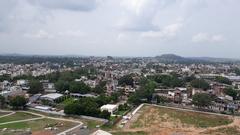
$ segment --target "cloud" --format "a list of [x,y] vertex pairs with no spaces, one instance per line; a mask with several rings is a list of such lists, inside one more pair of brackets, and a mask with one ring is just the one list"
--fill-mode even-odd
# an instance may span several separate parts
[[218,34],[214,35],[211,35],[207,33],[199,33],[197,34],[192,37],[192,41],[196,43],[203,42],[220,42],[225,40],[225,39],[222,35]]
[[158,28],[157,26],[153,24],[153,20],[156,15],[158,12],[160,10],[170,3],[171,3],[176,0],[123,0],[121,4],[121,7],[122,5],[124,11],[121,18],[117,24],[117,27],[124,30],[133,31],[141,31],[158,30]]
[[14,0],[6,0],[8,1],[1,0],[0,3],[0,32],[3,32],[7,30],[8,28],[8,24],[10,20],[10,16],[9,16],[12,12],[12,10],[16,8],[17,2]]
[[44,30],[40,30],[34,33],[25,33],[23,36],[27,38],[40,39],[46,39],[61,38],[77,38],[85,36],[86,34],[85,35],[82,31],[78,30],[72,30],[62,31],[55,33],[51,33]]
[[39,30],[38,32],[34,33],[25,33],[23,36],[27,38],[44,39],[51,39],[55,37],[55,36],[51,34],[44,30]]
[[141,37],[154,38],[170,38],[176,36],[177,32],[179,32],[179,31],[182,27],[183,25],[180,23],[176,23],[174,24],[168,25],[164,27],[161,31],[153,31],[143,32],[141,35]]
[[78,30],[68,30],[66,31],[59,32],[58,31],[57,36],[68,37],[76,37],[76,38],[85,36],[85,35],[82,31]]
[[94,10],[97,6],[98,2],[101,2],[98,0],[28,0],[29,2],[30,3],[34,5],[39,6],[50,9],[62,9],[66,10],[81,11],[89,11]]

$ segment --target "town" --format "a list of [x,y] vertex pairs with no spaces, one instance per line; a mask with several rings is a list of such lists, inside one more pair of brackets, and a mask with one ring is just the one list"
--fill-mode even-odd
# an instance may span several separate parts
[[[6,62],[5,59],[9,59],[10,56],[1,56],[0,74],[0,103],[3,115],[0,118],[0,125],[1,133],[11,134],[28,133],[35,133],[34,129],[22,130],[12,129],[11,123],[16,124],[14,120],[10,121],[6,120],[1,122],[5,115],[11,117],[10,113],[29,113],[32,115],[47,116],[53,119],[51,116],[55,116],[67,119],[75,119],[79,118],[87,120],[95,120],[99,123],[90,128],[88,123],[81,124],[70,130],[60,132],[57,127],[51,126],[43,128],[41,134],[89,134],[118,134],[112,129],[124,129],[142,104],[154,105],[213,113],[232,116],[238,116],[240,112],[240,63],[231,61],[227,62],[217,62],[202,60],[184,60],[182,57],[168,54],[156,57],[135,57],[131,58],[117,57],[60,57],[54,56],[50,57],[34,56],[34,60],[31,56],[11,56],[11,60]],[[15,121],[20,120],[25,120],[20,118]]]

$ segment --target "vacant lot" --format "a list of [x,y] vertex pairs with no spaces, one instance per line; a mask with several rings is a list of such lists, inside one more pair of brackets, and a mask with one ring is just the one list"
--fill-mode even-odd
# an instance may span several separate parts
[[239,134],[239,130],[240,122],[239,118],[233,118],[229,116],[222,116],[195,112],[179,110],[160,107],[145,105],[137,113],[126,125],[123,131],[130,132],[143,131],[151,135],[161,135],[182,134],[187,135],[210,134],[215,134],[224,135]]
[[28,119],[40,117],[29,113],[21,112],[16,112],[15,114],[8,116],[0,118],[0,124],[6,122],[15,121],[19,120],[23,120]]
[[220,116],[216,115],[212,115],[201,113],[191,112],[181,111],[173,109],[164,108],[149,106],[145,106],[142,108],[144,111],[137,120],[137,121],[133,123],[131,127],[134,128],[144,127],[148,127],[154,124],[159,124],[157,123],[161,122],[161,125],[173,123],[174,125],[172,126],[177,127],[198,127],[202,128],[209,127],[214,127],[228,124],[232,123],[232,119],[230,119],[227,117]]

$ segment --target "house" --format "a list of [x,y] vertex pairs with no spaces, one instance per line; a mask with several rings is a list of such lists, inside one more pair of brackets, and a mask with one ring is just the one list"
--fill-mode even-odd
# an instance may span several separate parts
[[43,84],[43,88],[46,93],[55,93],[56,91],[54,83],[52,83],[44,82]]
[[100,107],[100,110],[103,111],[105,110],[109,112],[109,114],[110,112],[112,116],[113,114],[118,108],[118,106],[113,104],[108,104],[106,105],[102,105],[104,106]]
[[19,86],[26,86],[28,83],[28,81],[26,80],[17,80],[16,84]]
[[240,89],[240,82],[233,82],[232,84],[235,88]]

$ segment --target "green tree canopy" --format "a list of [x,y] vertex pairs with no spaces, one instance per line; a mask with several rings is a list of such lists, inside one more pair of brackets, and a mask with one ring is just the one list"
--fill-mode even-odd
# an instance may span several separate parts
[[25,106],[27,102],[26,98],[22,96],[18,96],[14,97],[10,99],[10,104],[9,102],[10,106],[14,107],[12,108],[14,109],[20,109],[21,108],[22,110]]
[[210,88],[210,85],[207,83],[209,82],[207,82],[203,79],[196,79],[192,81],[191,82],[191,86],[195,88],[200,88],[206,90]]
[[231,87],[227,87],[229,88],[224,89],[224,93],[227,95],[232,96],[235,101],[238,97],[238,91],[237,91]]
[[43,92],[43,87],[42,82],[41,84],[39,80],[31,80],[29,84],[30,88],[28,92],[28,93],[33,94],[35,94]]
[[210,95],[205,93],[198,93],[194,95],[192,99],[192,103],[197,106],[200,107],[209,107],[207,106],[211,105],[212,100],[213,101]]
[[91,88],[83,82],[78,82],[72,81],[74,82],[71,82],[69,87],[69,91],[73,93],[78,93],[85,94],[91,91]]
[[97,85],[96,86],[96,87],[92,89],[92,91],[98,94],[102,94],[105,93],[106,87],[106,81],[102,81]]
[[6,100],[4,96],[0,95],[0,108],[3,108],[6,103]]
[[133,86],[134,82],[133,77],[132,79],[132,75],[126,75],[122,77],[118,80],[118,84],[121,85],[129,85]]
[[175,74],[171,75],[159,75],[149,76],[149,79],[153,80],[158,83],[159,83],[163,86],[170,87],[179,87],[184,86],[184,83],[182,79],[179,79],[177,75]]
[[107,119],[110,117],[110,113],[103,111],[102,113],[99,108],[100,106],[97,101],[99,101],[92,98],[83,98],[85,99],[80,99],[76,101],[72,102],[69,102],[69,103],[65,105],[64,110],[65,113],[67,114],[80,115],[84,115],[96,117],[99,117]]
[[217,76],[215,80],[217,81],[217,82],[226,84],[231,85],[232,83],[228,78],[220,76],[218,76],[218,78]]
[[55,87],[57,91],[62,92],[66,92],[64,91],[69,90],[69,86],[70,88],[69,83],[69,82],[61,80],[59,80],[55,83]]
[[152,95],[154,91],[154,90],[157,86],[157,85],[154,81],[150,80],[146,80],[145,78],[141,81],[139,82],[141,82],[140,85],[141,85],[139,90],[138,90],[134,93],[128,98],[128,102],[132,104],[137,105],[145,101],[143,100],[146,100],[146,102],[150,102],[152,99]]

